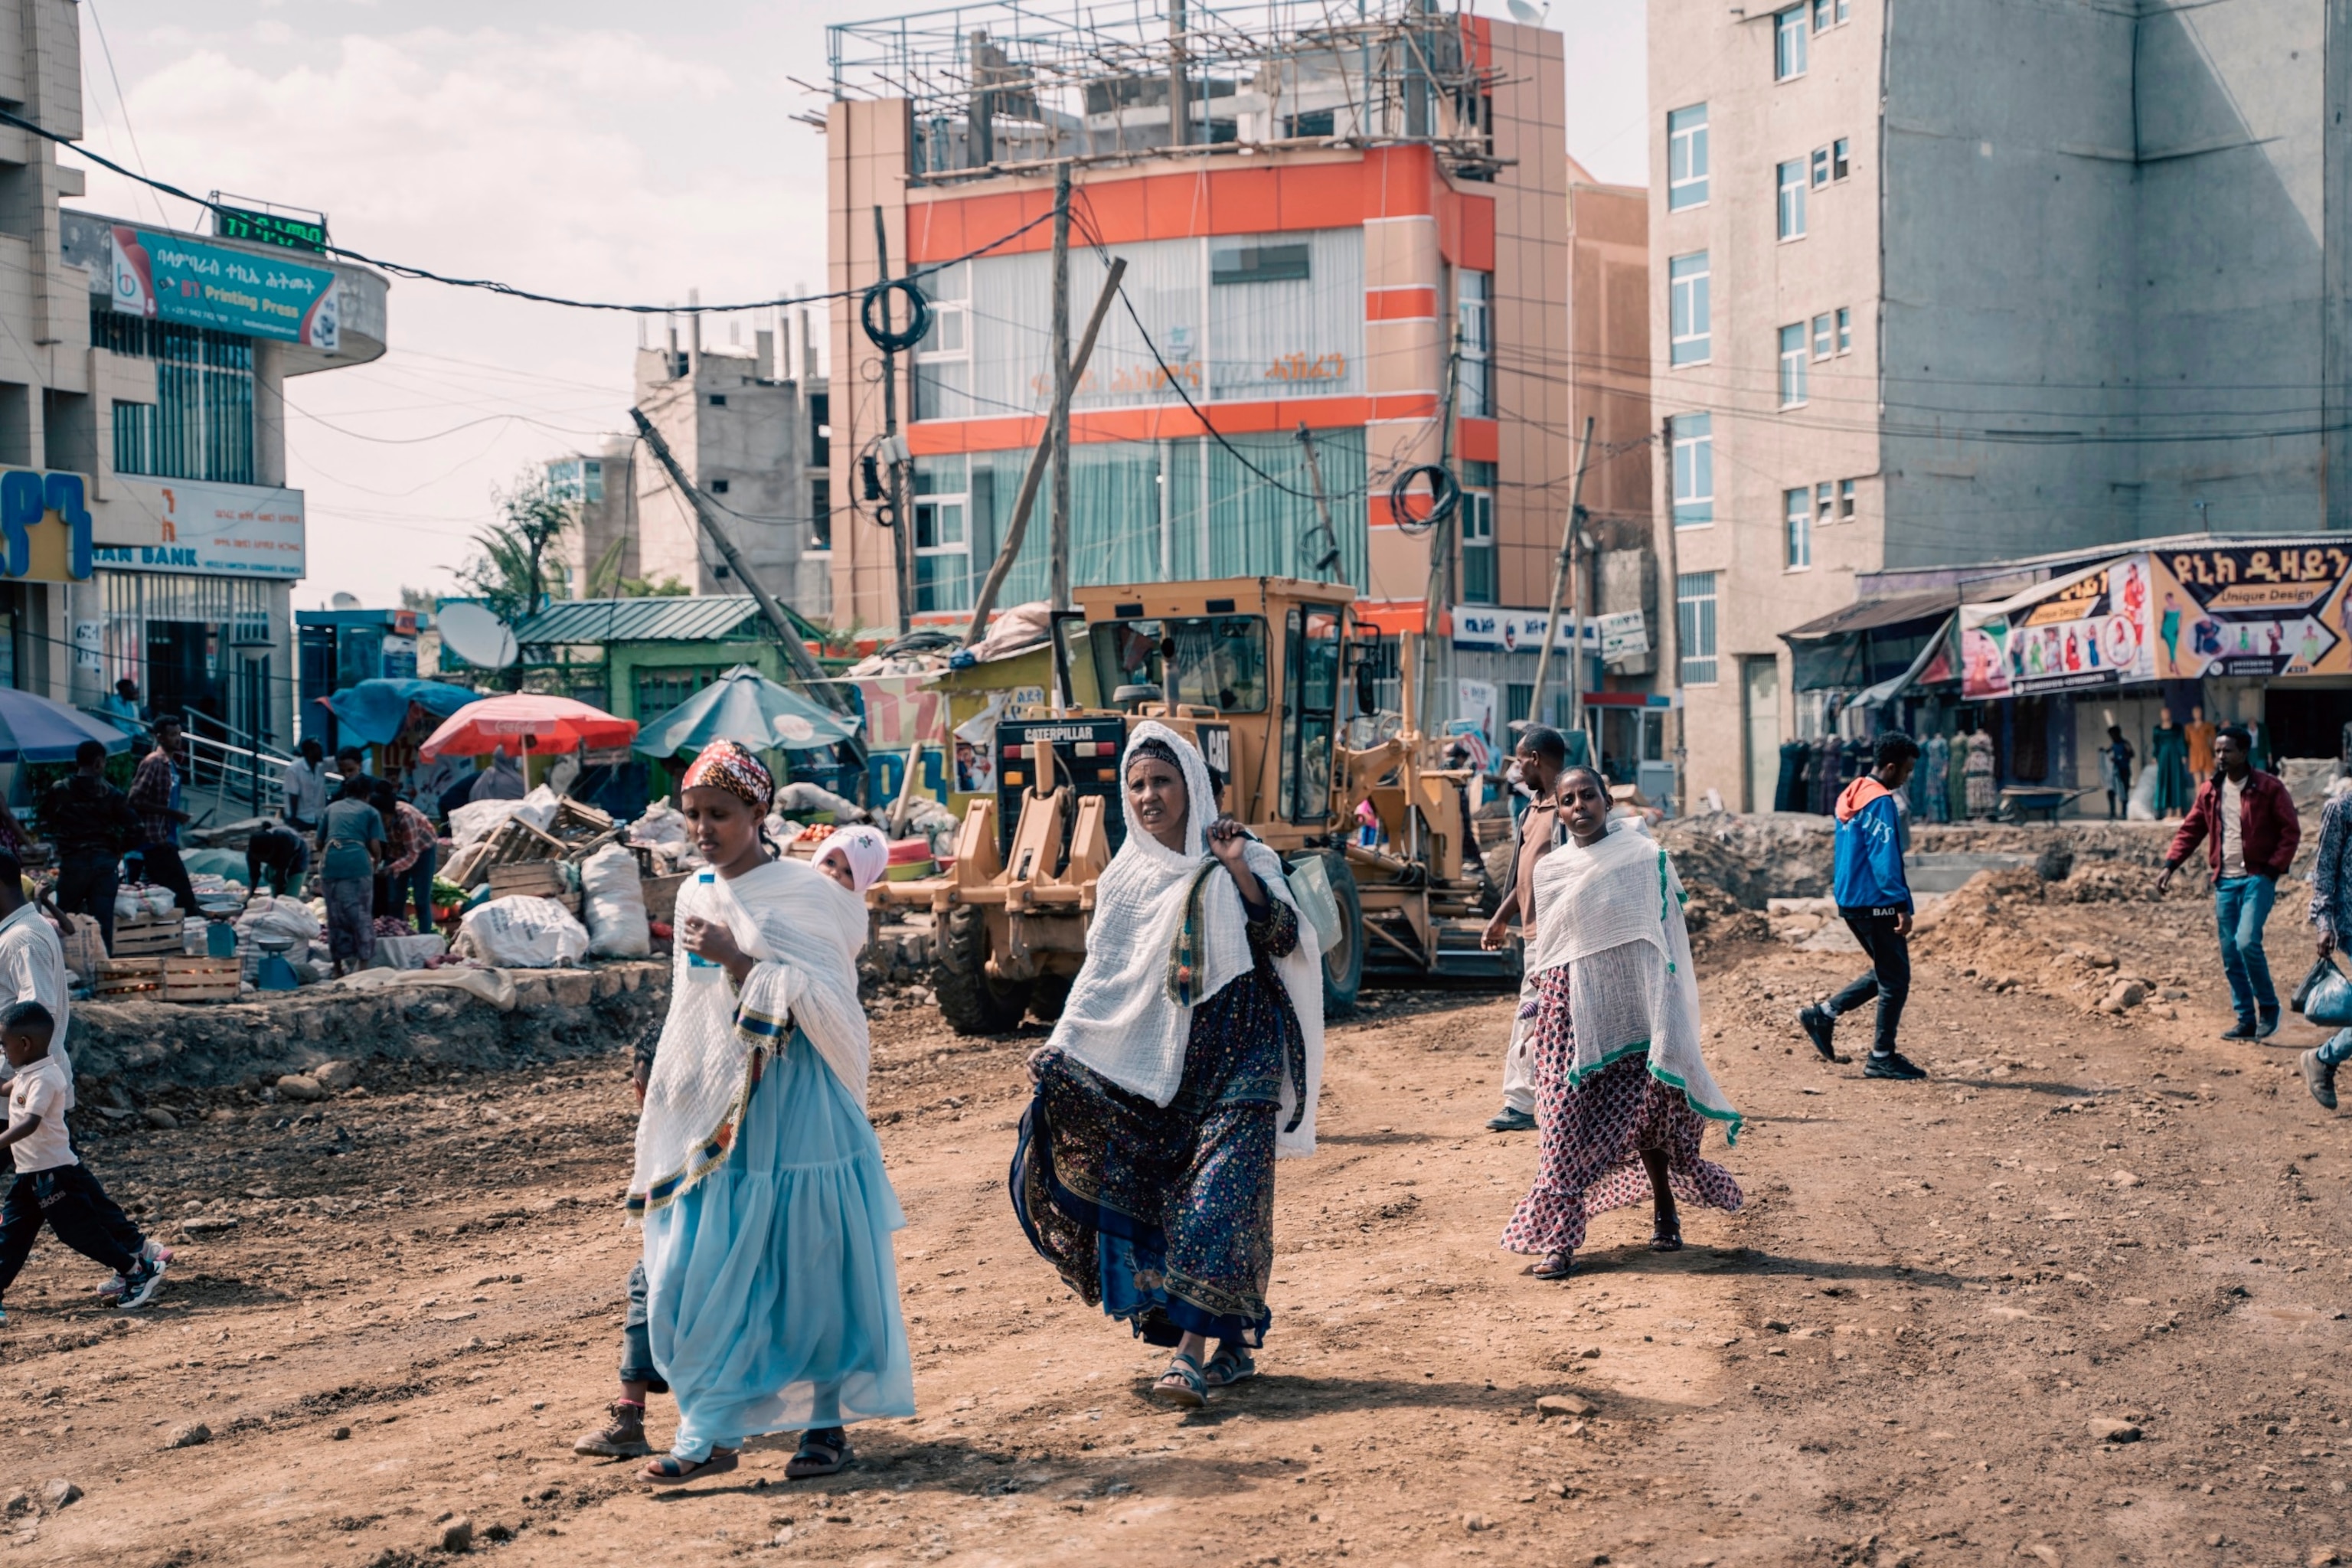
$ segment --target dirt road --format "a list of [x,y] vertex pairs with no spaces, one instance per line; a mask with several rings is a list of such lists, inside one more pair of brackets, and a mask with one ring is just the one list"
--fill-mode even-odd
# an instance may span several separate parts
[[[1886,1085],[1815,1060],[1790,1024],[1793,1007],[1849,977],[1851,958],[1757,943],[1701,953],[1711,1053],[1750,1131],[1724,1159],[1750,1196],[1739,1215],[1692,1212],[1688,1252],[1651,1256],[1645,1210],[1604,1216],[1571,1282],[1534,1283],[1494,1243],[1531,1166],[1533,1135],[1489,1135],[1507,1003],[1392,995],[1333,1034],[1320,1157],[1283,1166],[1267,1375],[1182,1418],[1141,1397],[1161,1359],[1070,1300],[1022,1241],[1003,1187],[1028,1040],[961,1041],[914,1010],[877,1018],[876,1116],[910,1224],[899,1252],[922,1415],[856,1431],[863,1463],[828,1483],[784,1483],[789,1439],[758,1441],[740,1472],[663,1495],[567,1448],[607,1397],[631,1237],[614,1214],[631,1128],[621,1050],[590,1066],[431,1077],[383,1068],[309,1121],[85,1132],[84,1152],[111,1188],[161,1220],[197,1219],[160,1305],[128,1321],[90,1306],[95,1270],[48,1245],[8,1300],[9,1436],[0,1465],[0,1563],[404,1564],[436,1562],[449,1521],[470,1521],[477,1553],[520,1564],[753,1560],[836,1563],[1423,1563],[1464,1557],[1551,1563],[2308,1563],[2347,1546],[2347,1223],[2352,1143],[2305,1096],[2287,1049],[2229,1042],[2202,902],[2042,904],[2030,893],[1948,923],[1927,945],[1908,1037],[1931,1081]],[[2085,1012],[2116,969],[2190,993],[2115,1019]],[[2283,905],[2272,945],[2289,981],[2308,952]],[[1539,1422],[1536,1400],[1556,1394],[1591,1408]],[[42,1491],[56,1478],[84,1494],[60,1510]],[[166,1447],[199,1421],[209,1442]]]

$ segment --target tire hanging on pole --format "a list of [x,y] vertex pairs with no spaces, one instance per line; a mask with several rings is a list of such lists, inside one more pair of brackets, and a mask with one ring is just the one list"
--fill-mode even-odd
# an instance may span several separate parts
[[[1389,497],[1392,518],[1397,527],[1409,536],[1423,535],[1451,516],[1458,505],[1461,494],[1459,482],[1448,468],[1439,464],[1423,464],[1402,471],[1392,483]],[[1427,516],[1415,519],[1407,508],[1414,480],[1427,479],[1433,501]]]
[[[873,344],[886,353],[909,353],[928,334],[935,319],[931,304],[912,277],[880,281],[867,288],[861,301],[860,314],[863,330]],[[895,291],[905,294],[910,317],[906,329],[895,331],[888,326],[888,296]]]

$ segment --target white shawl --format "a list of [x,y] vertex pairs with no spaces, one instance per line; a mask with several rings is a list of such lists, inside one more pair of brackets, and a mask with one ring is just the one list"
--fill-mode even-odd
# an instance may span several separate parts
[[[1146,720],[1130,731],[1129,754],[1145,739],[1160,740],[1177,757],[1186,787],[1185,848],[1181,852],[1163,847],[1137,820],[1123,790],[1127,757],[1121,761],[1125,841],[1097,883],[1095,910],[1087,932],[1087,955],[1053,1032],[1053,1045],[1114,1084],[1165,1108],[1181,1085],[1193,1008],[1171,995],[1171,963],[1194,885],[1201,879],[1202,938],[1192,996],[1204,1001],[1252,969],[1243,902],[1232,877],[1215,871],[1206,848],[1206,830],[1216,816],[1215,795],[1206,763],[1192,743],[1162,724]],[[1297,1128],[1286,1131],[1299,1101],[1285,1063],[1277,1125],[1278,1156],[1312,1155],[1324,1047],[1321,966],[1309,924],[1300,916],[1298,946],[1273,965],[1285,986],[1305,1037],[1306,1106]],[[1254,839],[1245,846],[1245,861],[1272,896],[1297,909],[1276,853]]]
[[1621,1058],[1643,1052],[1653,1077],[1682,1091],[1692,1110],[1724,1124],[1727,1142],[1735,1142],[1742,1119],[1717,1087],[1701,1052],[1699,998],[1682,908],[1683,889],[1666,852],[1630,821],[1612,822],[1605,837],[1589,847],[1570,842],[1546,853],[1535,865],[1536,936],[1526,963],[1529,981],[1548,969],[1569,965],[1575,1052],[1570,1086]]
[[730,880],[705,873],[678,889],[677,921],[696,916],[726,926],[755,964],[739,992],[721,967],[694,963],[681,943],[675,955],[671,998],[638,1126],[626,1206],[633,1218],[674,1201],[727,1157],[752,1087],[757,1061],[781,1052],[796,1026],[862,1109],[866,1101],[870,1046],[866,1019],[858,1000],[856,956],[865,944],[868,921],[863,900],[804,864],[774,860]]

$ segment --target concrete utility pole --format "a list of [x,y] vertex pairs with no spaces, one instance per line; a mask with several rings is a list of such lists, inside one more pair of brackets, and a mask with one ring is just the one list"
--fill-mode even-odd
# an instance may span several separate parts
[[[963,644],[970,647],[982,639],[993,603],[1021,549],[1025,531],[1053,446],[1051,425],[1034,449],[995,562],[975,595],[972,616]],[[1114,258],[1073,360],[1073,377],[1084,374],[1111,301],[1118,291],[1126,266],[1125,258]]]
[[[884,456],[887,461],[887,503],[890,509],[894,554],[894,583],[898,636],[904,637],[909,629],[913,595],[912,552],[909,546],[909,526],[905,507],[903,466],[895,456],[898,428],[896,354],[886,347],[883,351]],[[886,223],[882,205],[876,204],[873,208],[878,281],[889,282]],[[885,295],[882,308],[887,326],[888,296]]]
[[1313,569],[1328,575],[1341,564],[1341,556],[1320,471],[1318,452],[1307,422],[1302,419],[1297,423],[1297,438],[1300,444],[1308,473],[1321,531],[1328,545],[1328,550],[1318,557]]
[[[1675,798],[1678,805],[1687,798],[1687,710],[1683,676],[1684,642],[1680,611],[1679,542],[1673,518],[1671,465],[1669,460],[1666,478],[1667,494],[1664,513],[1667,521],[1668,588],[1672,608],[1670,616],[1661,616],[1662,624],[1673,626],[1672,700],[1675,730]],[[1671,457],[1673,449],[1672,419],[1662,422],[1659,449]]]
[[1049,600],[1053,610],[1071,608],[1069,430],[1070,405],[1075,389],[1069,343],[1068,258],[1071,186],[1071,165],[1066,159],[1055,165],[1055,213],[1053,232],[1051,345],[1055,374],[1055,389],[1050,424],[1053,471],[1053,489],[1049,537]]
[[[1553,583],[1544,637],[1540,647],[1529,710],[1530,719],[1540,724],[1549,662],[1558,633],[1564,591],[1573,578],[1575,548],[1582,520],[1581,491],[1587,468],[1595,419],[1588,415],[1581,435],[1579,456],[1571,489],[1571,496]],[[1580,692],[1580,666],[1576,661],[1581,655],[1581,623],[1579,619],[1575,649],[1570,658],[1570,667]],[[1572,697],[1571,721],[1581,724]]]
[[663,437],[640,408],[632,407],[631,414],[640,436],[691,509],[698,524],[720,552],[733,576],[743,584],[779,638],[788,663],[805,684],[838,712],[855,717],[854,710],[804,646],[798,626],[748,564],[705,494],[688,481]]
[[1186,145],[1190,140],[1189,121],[1189,87],[1186,69],[1186,21],[1185,0],[1171,0],[1169,29],[1170,55],[1169,100],[1171,121],[1171,144],[1179,147]]
[[[1423,724],[1436,723],[1438,683],[1444,674],[1439,668],[1443,645],[1440,635],[1451,594],[1454,539],[1449,523],[1460,510],[1459,486],[1455,506],[1448,516],[1440,520],[1432,527],[1430,568],[1426,584],[1420,683],[1422,687],[1421,714]],[[1460,329],[1457,321],[1441,409],[1440,450],[1437,466],[1449,471],[1460,371]]]

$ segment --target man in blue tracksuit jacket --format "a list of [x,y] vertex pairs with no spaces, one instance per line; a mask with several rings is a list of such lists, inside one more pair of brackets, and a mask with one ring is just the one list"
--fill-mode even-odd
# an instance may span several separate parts
[[1871,961],[1872,968],[1822,1005],[1804,1008],[1799,1022],[1823,1058],[1836,1060],[1832,1041],[1836,1017],[1877,996],[1875,1038],[1864,1068],[1865,1078],[1916,1079],[1927,1074],[1895,1049],[1896,1034],[1911,980],[1907,940],[1912,926],[1913,904],[1902,863],[1908,833],[1898,796],[1915,767],[1920,748],[1907,734],[1892,731],[1876,739],[1872,773],[1849,784],[1837,798],[1833,893],[1842,917]]

